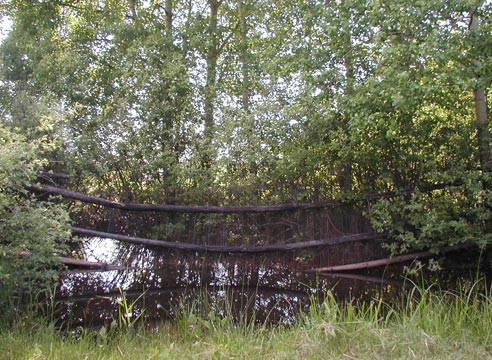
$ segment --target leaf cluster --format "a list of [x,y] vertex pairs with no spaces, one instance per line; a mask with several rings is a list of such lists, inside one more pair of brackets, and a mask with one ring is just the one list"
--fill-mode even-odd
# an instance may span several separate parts
[[491,226],[492,222],[492,190],[483,184],[490,182],[490,174],[474,173],[465,174],[460,180],[463,184],[451,186],[442,190],[435,190],[431,192],[416,192],[410,195],[403,195],[390,199],[381,200],[370,207],[369,216],[373,226],[377,231],[390,233],[388,246],[395,253],[405,252],[411,249],[416,250],[429,250],[437,253],[444,248],[463,243],[476,244],[482,249],[488,247],[492,244]]

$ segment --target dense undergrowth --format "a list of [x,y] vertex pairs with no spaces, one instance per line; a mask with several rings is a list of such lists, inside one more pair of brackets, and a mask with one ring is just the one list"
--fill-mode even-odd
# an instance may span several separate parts
[[184,306],[174,322],[161,324],[157,327],[147,328],[121,323],[113,328],[89,329],[79,329],[72,331],[59,331],[52,322],[24,316],[0,330],[0,358],[5,359],[211,359],[484,359],[492,359],[492,295],[484,280],[473,283],[462,283],[457,291],[442,290],[434,286],[422,287],[414,286],[399,301],[390,304],[378,299],[370,303],[340,303],[330,294],[321,302],[314,301],[308,313],[304,315],[292,326],[259,324],[251,320],[234,321],[227,310],[217,315],[198,310],[202,304],[190,304]]

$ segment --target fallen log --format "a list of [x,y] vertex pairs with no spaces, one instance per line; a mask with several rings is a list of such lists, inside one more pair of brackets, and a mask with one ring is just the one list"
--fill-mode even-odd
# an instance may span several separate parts
[[[113,201],[99,197],[91,196],[58,187],[46,185],[30,185],[26,187],[31,192],[59,195],[66,198],[101,206],[127,211],[142,212],[146,211],[153,212],[194,213],[264,213],[316,209],[344,205],[348,205],[357,201],[347,201],[332,199],[311,203],[292,203],[277,205],[257,205],[223,206],[192,205],[194,206],[177,205],[143,204],[129,203],[129,204]],[[360,200],[372,202],[382,199],[391,198],[403,194],[409,194],[415,192],[416,190],[424,192],[437,190],[452,186],[460,186],[461,182],[457,182],[449,184],[438,184],[425,186],[418,188],[406,188],[398,192],[389,192],[376,194],[372,194]]]
[[143,212],[141,211],[156,212],[189,213],[255,213],[276,212],[314,209],[341,205],[343,201],[335,200],[330,200],[313,203],[296,203],[288,204],[259,206],[253,205],[231,206],[196,206],[174,205],[144,204],[126,204],[83,194],[57,187],[45,185],[28,185],[27,189],[34,192],[41,193],[46,193],[63,196],[65,198],[76,200],[87,203],[128,211]]
[[89,268],[107,271],[114,270],[126,270],[129,268],[125,266],[115,265],[107,263],[103,263],[84,260],[75,259],[67,257],[60,257],[60,262],[66,265],[80,267],[85,268]]
[[128,243],[150,246],[161,247],[171,249],[192,251],[201,252],[230,253],[259,253],[287,251],[323,246],[338,245],[351,242],[372,240],[384,238],[384,235],[375,233],[366,233],[347,235],[332,239],[308,241],[304,242],[277,244],[245,247],[239,246],[205,245],[201,245],[188,243],[176,242],[135,237],[98,231],[76,227],[72,227],[72,232],[75,234],[89,237],[108,238]]
[[304,272],[333,272],[350,271],[366,269],[384,266],[393,264],[406,262],[424,258],[428,258],[449,252],[469,248],[473,245],[467,244],[462,244],[460,245],[453,246],[445,249],[439,254],[427,251],[409,254],[388,258],[375,260],[364,262],[349,264],[317,268],[306,270]]
[[[67,257],[58,257],[59,262],[65,265],[93,269],[98,269],[99,271],[122,270],[126,270],[129,269],[125,266],[113,265],[113,264],[97,262],[78,259]],[[16,254],[22,257],[27,257],[32,255],[31,251],[21,251]]]
[[320,273],[319,275],[326,277],[341,278],[360,281],[371,282],[377,283],[383,285],[390,285],[394,287],[398,287],[402,286],[402,282],[397,280],[374,276],[356,274],[348,273],[341,272],[341,273],[332,272],[328,273]]

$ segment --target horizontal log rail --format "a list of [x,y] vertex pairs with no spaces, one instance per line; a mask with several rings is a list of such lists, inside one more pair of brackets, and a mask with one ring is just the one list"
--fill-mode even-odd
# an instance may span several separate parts
[[180,242],[175,242],[135,237],[86,229],[78,227],[72,227],[72,233],[79,235],[89,237],[107,238],[133,244],[159,247],[171,249],[201,252],[228,253],[261,253],[296,250],[323,246],[338,245],[351,242],[362,241],[375,240],[384,238],[384,235],[375,233],[364,233],[347,235],[332,239],[307,241],[303,242],[278,244],[245,247],[239,246],[203,245]]
[[57,187],[45,185],[30,185],[26,189],[38,193],[46,193],[56,195],[60,195],[65,198],[76,200],[87,203],[128,211],[137,211],[184,213],[253,213],[276,212],[302,210],[336,206],[343,204],[341,200],[330,200],[313,203],[296,203],[288,204],[259,206],[255,205],[225,206],[210,206],[204,205],[200,206],[172,205],[148,204],[141,204],[131,203],[127,204],[87,195]]
[[439,253],[435,253],[427,251],[408,254],[388,258],[369,261],[364,262],[333,266],[310,269],[304,271],[310,273],[315,272],[320,273],[327,272],[329,273],[334,272],[338,272],[360,270],[379,267],[399,263],[442,255],[449,252],[466,249],[471,247],[471,244],[461,244],[444,249]]
[[376,283],[382,285],[390,285],[396,288],[402,287],[403,282],[399,280],[390,279],[382,277],[366,275],[349,273],[341,272],[331,272],[325,273],[319,272],[318,274],[319,276],[328,277],[339,279],[347,279],[351,280],[369,282]]
[[[102,206],[126,211],[145,212],[198,213],[264,213],[316,209],[337,206],[351,203],[348,201],[333,199],[311,203],[291,203],[276,205],[243,205],[235,206],[179,205],[170,205],[152,204],[122,203],[98,197],[83,194],[58,187],[46,185],[30,185],[26,187],[31,192],[59,195],[65,198]],[[409,194],[414,192],[418,189],[413,188],[409,188],[398,192],[388,192],[370,195],[362,200],[371,202],[387,198],[391,198],[403,194]],[[418,190],[425,192],[442,189],[452,186],[459,186],[460,182],[451,184],[439,184],[431,185],[419,188]]]
[[[58,261],[64,265],[73,266],[81,268],[94,269],[98,269],[99,271],[122,270],[127,270],[126,266],[113,265],[108,263],[89,261],[88,260],[76,259],[68,257],[58,257]],[[28,257],[33,255],[30,251],[21,251],[17,253],[17,256],[24,257]]]
[[124,266],[109,264],[109,263],[89,261],[85,260],[77,259],[66,257],[60,257],[60,262],[66,265],[70,266],[86,268],[95,269],[99,271],[126,270],[130,268]]

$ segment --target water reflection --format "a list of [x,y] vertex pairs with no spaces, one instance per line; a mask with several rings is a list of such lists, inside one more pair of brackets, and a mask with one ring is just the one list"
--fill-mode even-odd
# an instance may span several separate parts
[[[369,257],[382,258],[387,256],[379,244],[364,242],[296,251],[258,255],[234,255],[202,254],[167,250],[122,244],[110,239],[93,238],[85,240],[80,248],[74,249],[74,254],[82,255],[87,260],[123,266],[127,269],[110,271],[70,269],[63,273],[56,301],[56,315],[60,323],[66,326],[98,326],[118,321],[120,315],[118,301],[124,292],[129,304],[136,302],[132,314],[134,318],[141,314],[147,324],[155,324],[163,320],[173,319],[182,309],[194,306],[195,310],[204,314],[229,315],[239,319],[249,318],[261,323],[265,322],[289,324],[296,320],[300,314],[308,309],[312,298],[322,302],[324,295],[330,292],[340,301],[367,301],[382,297],[390,300],[397,298],[403,285],[401,266],[396,266],[351,273],[314,274],[303,270],[360,261]],[[439,272],[439,280],[432,278],[438,274],[426,272],[424,264],[418,275],[428,281],[436,281],[451,289],[457,278],[466,277],[473,279],[477,274],[473,266],[466,275],[455,270]],[[452,268],[459,264],[476,264],[480,254],[471,252],[467,254],[461,253],[449,254],[439,263],[445,268]]]
[[254,318],[256,322],[292,323],[300,313],[308,309],[312,297],[322,300],[323,295],[330,291],[341,300],[352,298],[367,300],[385,294],[392,297],[397,293],[400,282],[394,279],[386,279],[380,274],[334,274],[322,276],[302,271],[320,263],[320,259],[334,259],[337,249],[317,249],[308,251],[261,255],[208,255],[122,245],[110,239],[92,238],[84,242],[81,250],[87,260],[127,266],[127,270],[98,271],[92,270],[70,270],[63,273],[57,300],[56,314],[60,322],[66,326],[107,324],[119,319],[117,299],[121,299],[121,291],[125,292],[128,303],[133,303],[140,295],[145,294],[136,302],[133,316],[143,313],[145,321],[149,324],[175,317],[177,309],[199,303],[201,312],[211,311],[219,315],[225,312],[237,318]]

